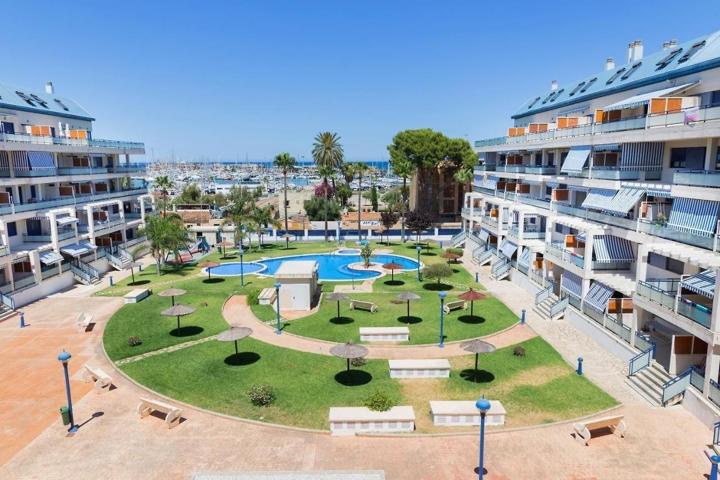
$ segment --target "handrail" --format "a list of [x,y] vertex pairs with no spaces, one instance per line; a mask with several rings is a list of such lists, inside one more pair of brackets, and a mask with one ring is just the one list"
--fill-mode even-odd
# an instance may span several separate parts
[[642,351],[634,357],[630,359],[629,364],[629,371],[628,376],[631,376],[643,369],[649,367],[655,355],[655,349],[656,347],[655,342],[650,342],[650,347]]
[[553,287],[552,285],[549,285],[542,290],[536,293],[535,298],[535,305],[542,303],[545,299],[549,298]]
[[563,297],[553,304],[550,308],[550,319],[553,319],[557,315],[562,312],[566,309],[569,303],[569,297]]
[[679,395],[684,393],[687,388],[690,384],[690,377],[694,367],[690,366],[684,371],[671,379],[662,385],[662,393],[661,402],[663,406],[666,406],[669,401]]
[[89,283],[92,283],[92,278],[88,273],[84,271],[80,268],[73,264],[70,264],[70,269],[75,276],[79,277]]
[[716,422],[714,425],[713,436],[713,445],[720,445],[720,422]]
[[12,310],[15,310],[15,303],[14,299],[10,296],[0,292],[0,301],[5,305]]

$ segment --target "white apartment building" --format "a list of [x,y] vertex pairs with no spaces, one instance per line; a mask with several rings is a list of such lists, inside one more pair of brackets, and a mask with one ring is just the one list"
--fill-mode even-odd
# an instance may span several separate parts
[[615,354],[628,361],[629,379],[650,402],[668,405],[679,401],[706,420],[716,419],[720,400],[720,311],[717,272],[720,267],[718,216],[720,205],[720,31],[686,43],[666,42],[658,52],[645,56],[641,41],[629,44],[627,61],[619,65],[608,58],[602,71],[565,85],[551,84],[550,89],[526,101],[514,115],[507,136],[474,142],[480,161],[475,171],[474,191],[465,195],[462,217],[465,234],[456,236],[455,243],[464,243],[475,263],[487,266],[489,276],[498,280],[507,278],[536,293],[535,310],[550,318],[565,318]]
[[0,297],[5,312],[70,286],[76,282],[97,283],[102,273],[113,268],[122,269],[129,263],[128,248],[143,241],[137,234],[148,212],[152,211],[152,199],[143,180],[133,179],[132,175],[143,175],[144,165],[130,163],[130,155],[145,153],[143,143],[95,139],[92,134],[93,117],[74,101],[55,94],[53,84],[49,82],[41,93],[0,84]]

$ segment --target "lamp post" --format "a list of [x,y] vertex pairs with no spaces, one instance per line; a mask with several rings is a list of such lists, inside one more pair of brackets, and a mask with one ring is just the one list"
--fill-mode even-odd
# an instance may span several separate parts
[[244,286],[244,268],[243,257],[245,252],[244,251],[242,244],[241,244],[239,249],[240,263],[241,286]]
[[72,402],[69,378],[68,363],[71,357],[70,353],[64,350],[57,356],[58,360],[62,363],[63,367],[66,391],[69,425],[70,425],[68,432],[72,433],[76,432],[78,427],[75,425],[74,420]]
[[491,406],[489,401],[483,397],[476,402],[476,407],[480,412],[480,432],[479,455],[478,478],[479,480],[483,480],[484,474],[484,437],[485,421],[486,415]]
[[278,281],[274,286],[276,291],[276,334],[280,335],[281,333],[280,309],[280,301],[279,292],[281,285]]
[[442,348],[444,347],[444,302],[447,295],[446,291],[442,291],[438,293],[440,300],[440,324],[439,347]]
[[418,244],[416,247],[417,255],[417,280],[419,281],[421,280],[420,269],[420,256],[421,248]]

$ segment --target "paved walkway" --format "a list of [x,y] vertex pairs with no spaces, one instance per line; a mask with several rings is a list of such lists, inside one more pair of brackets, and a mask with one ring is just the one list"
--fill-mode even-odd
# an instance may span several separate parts
[[[253,313],[251,309],[247,304],[245,296],[235,295],[226,302],[223,308],[223,316],[228,323],[235,326],[243,326],[251,328],[253,332],[252,337],[261,341],[284,348],[305,352],[330,355],[329,348],[338,343],[306,337],[302,337],[285,332],[279,335],[275,332],[275,328],[260,321]],[[371,345],[363,344],[369,349],[368,358],[378,359],[443,358],[465,355],[469,355],[461,346],[462,342],[445,343],[444,349],[434,345]],[[486,341],[500,348],[527,340],[537,335],[528,325],[517,325],[504,331],[481,338]]]

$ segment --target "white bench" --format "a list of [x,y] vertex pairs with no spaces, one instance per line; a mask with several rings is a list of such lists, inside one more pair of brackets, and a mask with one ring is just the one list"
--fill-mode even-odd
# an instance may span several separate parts
[[373,411],[365,407],[331,407],[329,413],[330,430],[332,435],[353,435],[357,433],[376,432],[384,433],[393,432],[412,432],[415,428],[415,415],[412,406],[396,406],[385,412]]
[[444,313],[449,314],[451,311],[459,309],[465,310],[467,308],[466,306],[466,302],[462,300],[458,300],[456,301],[452,301],[445,303],[444,308],[443,306]]
[[450,362],[446,359],[401,359],[397,360],[389,360],[390,378],[448,378],[450,375]]
[[369,342],[376,341],[408,341],[410,332],[408,327],[360,327],[359,330],[361,341],[365,341]]
[[260,305],[273,305],[276,299],[276,290],[273,288],[264,288],[260,293],[258,297],[258,301]]
[[[480,413],[475,405],[475,401],[430,401],[430,407],[434,425],[439,426],[475,426],[480,425]],[[505,425],[506,411],[500,401],[490,400],[491,406],[486,415],[486,425]]]
[[94,323],[93,315],[83,312],[78,315],[77,322],[78,327],[81,331],[85,331],[90,325]]
[[350,303],[350,308],[356,310],[363,310],[368,311],[374,314],[378,309],[377,305],[371,302],[364,301],[352,300]]
[[166,415],[165,422],[168,426],[168,428],[172,428],[178,424],[181,417],[182,409],[158,400],[153,400],[145,398],[140,398],[141,401],[137,408],[137,411],[141,419],[149,415],[154,411],[158,411],[163,413]]
[[589,445],[589,442],[592,436],[591,431],[606,428],[611,429],[613,433],[619,433],[624,439],[624,435],[627,430],[623,415],[618,415],[616,416],[604,417],[574,424],[574,429],[577,437],[583,439],[586,446]]
[[149,295],[149,289],[134,289],[123,296],[125,304],[138,303]]
[[97,393],[101,393],[109,390],[112,384],[112,380],[110,376],[101,369],[96,367],[92,367],[86,364],[83,369],[83,378],[86,383],[94,382],[94,388]]

